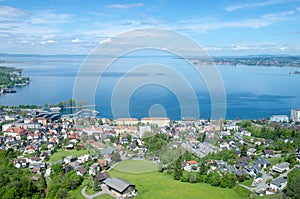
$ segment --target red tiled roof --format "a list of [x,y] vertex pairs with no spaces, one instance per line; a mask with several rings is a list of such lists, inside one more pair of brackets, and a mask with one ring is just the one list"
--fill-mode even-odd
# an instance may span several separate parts
[[196,160],[191,160],[187,162],[189,163],[188,164],[192,165],[193,164],[197,164]]

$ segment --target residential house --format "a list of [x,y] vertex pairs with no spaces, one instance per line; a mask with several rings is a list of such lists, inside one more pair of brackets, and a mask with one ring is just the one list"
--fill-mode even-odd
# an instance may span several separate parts
[[251,156],[255,154],[256,150],[255,148],[249,148],[247,152],[247,156]]
[[260,170],[261,170],[261,168],[254,164],[250,164],[252,165],[249,165],[245,168],[250,176],[253,177],[254,177],[259,174]]
[[229,144],[226,142],[221,142],[220,144],[220,148],[223,149],[228,149],[229,151],[230,147],[229,149]]
[[76,174],[82,176],[86,173],[86,170],[84,166],[80,166],[76,168]]
[[263,153],[263,157],[264,157],[268,158],[273,157],[274,153],[274,150],[272,149],[264,149],[262,153]]
[[272,115],[270,119],[270,122],[289,122],[289,119],[287,115]]
[[189,160],[191,161],[187,161],[184,167],[184,170],[190,172],[193,170],[191,169],[197,169],[199,165],[198,164],[196,161],[197,160]]
[[256,165],[260,168],[267,168],[270,164],[271,163],[264,158],[257,158],[255,162],[254,161],[254,165]]
[[246,161],[242,161],[240,162],[239,162],[235,165],[236,169],[239,169],[240,170],[248,166],[250,164]]
[[68,164],[77,160],[78,159],[74,156],[66,156],[63,161],[64,161],[65,164]]
[[104,183],[102,182],[108,178],[110,178],[110,177],[109,173],[105,171],[106,172],[103,172],[99,173],[94,176],[94,179],[96,179],[98,183]]
[[104,159],[99,159],[98,162],[101,168],[109,166],[108,165],[108,161]]
[[294,122],[300,122],[300,110],[294,109],[292,109],[291,112],[291,117],[290,117],[293,121]]
[[235,172],[235,168],[231,165],[230,164],[226,164],[225,167],[220,169],[220,172],[225,173],[231,173]]
[[275,192],[279,190],[283,190],[287,185],[287,178],[280,177],[276,179],[271,181],[270,186],[270,191]]
[[226,164],[227,163],[222,160],[216,160],[215,159],[214,164],[218,169],[224,168]]
[[136,195],[135,190],[135,185],[130,183],[129,182],[119,178],[108,178],[102,182],[107,185],[107,186],[112,193],[118,197],[122,197],[126,198],[127,197],[134,196]]
[[88,154],[84,154],[86,155],[83,155],[77,158],[79,159],[77,161],[80,163],[84,163],[90,160],[90,156]]
[[111,148],[104,148],[101,152],[101,154],[104,158],[105,159],[110,163],[111,162],[111,158],[115,151],[115,149]]
[[74,144],[73,143],[69,143],[66,147],[66,149],[70,150],[74,149]]
[[91,165],[89,169],[89,175],[95,176],[96,175],[101,172],[101,168],[99,164],[97,163],[95,163]]
[[279,173],[283,173],[285,171],[289,170],[290,163],[286,162],[283,162],[279,163],[275,165],[272,167],[272,171],[278,172]]

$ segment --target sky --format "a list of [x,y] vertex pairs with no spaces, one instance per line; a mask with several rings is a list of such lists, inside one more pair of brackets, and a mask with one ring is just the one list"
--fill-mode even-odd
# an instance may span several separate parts
[[193,0],[183,1],[179,0],[126,1],[102,0],[0,0],[0,53],[27,54],[88,54],[102,42],[122,32],[140,28],[162,28],[176,31],[187,36],[198,43],[209,55],[237,55],[270,54],[300,55],[300,0],[249,0],[245,1],[237,0],[222,1],[218,0],[205,1]]

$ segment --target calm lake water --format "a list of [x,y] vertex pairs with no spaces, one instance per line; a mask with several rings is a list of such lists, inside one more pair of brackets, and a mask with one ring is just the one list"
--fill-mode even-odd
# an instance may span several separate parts
[[[299,68],[285,67],[241,66],[229,66],[217,66],[218,71],[223,81],[226,95],[226,119],[233,119],[237,117],[241,119],[260,118],[266,117],[276,114],[285,114],[289,116],[291,108],[300,108],[300,75],[290,74]],[[23,69],[23,75],[32,78],[30,84],[21,88],[16,88],[17,94],[6,94],[0,96],[0,105],[7,105],[33,104],[42,105],[49,103],[54,104],[72,98],[74,82],[77,72],[85,58],[85,56],[7,56],[1,55],[0,59],[9,62],[0,64],[4,66],[12,66]],[[144,63],[158,63],[176,68],[174,69],[179,71],[180,77],[188,79],[196,95],[200,110],[200,117],[208,119],[211,115],[211,102],[210,93],[205,85],[205,81],[198,77],[188,64],[185,65],[184,60],[176,59],[172,56],[164,57],[159,57],[151,56],[140,58],[134,56],[121,58],[114,62],[112,66],[100,81],[96,91],[95,98],[96,109],[101,112],[101,117],[115,117],[112,113],[111,104],[112,93],[116,85],[124,73],[132,69],[132,65],[140,65]],[[148,84],[142,85],[132,93],[130,93],[130,100],[128,105],[131,116],[139,118],[149,116],[158,116],[163,107],[165,115],[173,119],[179,119],[183,116],[187,117],[191,115],[182,115],[179,96],[187,99],[193,95],[183,89],[181,94],[175,93],[170,89],[158,84],[154,80],[153,84]],[[143,75],[146,78],[151,74],[133,73],[128,78],[142,79]],[[157,73],[151,75],[161,76],[166,75],[163,72],[155,71]],[[175,79],[173,83],[179,88],[183,86]],[[122,67],[121,73],[115,68]],[[126,80],[122,87],[126,86]]]

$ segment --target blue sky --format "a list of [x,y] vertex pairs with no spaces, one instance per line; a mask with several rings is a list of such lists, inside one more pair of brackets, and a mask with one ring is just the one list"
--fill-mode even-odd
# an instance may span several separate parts
[[87,54],[102,41],[119,33],[137,28],[147,28],[151,27],[171,29],[184,34],[196,41],[211,55],[238,55],[261,54],[300,54],[300,0],[260,0],[244,1],[232,0],[228,1],[170,0],[134,1],[90,0],[0,0],[0,53],[27,53],[50,54]]

